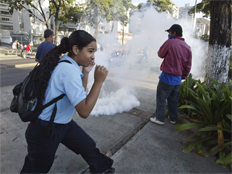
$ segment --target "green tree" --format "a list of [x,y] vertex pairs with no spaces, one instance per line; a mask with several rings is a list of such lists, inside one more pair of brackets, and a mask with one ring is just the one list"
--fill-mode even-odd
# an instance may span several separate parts
[[[204,15],[203,17],[208,17],[210,14],[210,0],[202,0],[202,2],[198,3],[196,6],[196,11],[197,13],[201,12],[205,14]],[[189,11],[188,13],[190,14],[194,14],[195,12],[195,6],[193,6]]]
[[78,24],[81,25],[81,21],[84,14],[84,4],[77,4],[73,5],[72,3],[70,4],[65,4],[61,6],[61,9],[58,17],[59,23],[60,21],[59,27],[64,33],[68,30],[67,25],[68,22],[75,24],[77,26]]
[[131,0],[120,0],[118,18],[118,22],[119,20],[122,26],[123,26],[122,31],[122,45],[124,45],[124,29],[125,29],[124,27],[128,24],[129,20],[129,11],[132,5]]
[[138,6],[139,12],[142,9],[146,8],[152,5],[158,12],[165,12],[167,11],[171,13],[171,14],[173,13],[172,6],[173,2],[172,4],[171,0],[147,0],[146,4],[140,3]]
[[85,10],[85,17],[87,21],[87,23],[91,26],[95,28],[94,36],[96,39],[97,41],[98,37],[98,32],[99,24],[104,20],[102,19],[106,19],[108,15],[111,15],[110,10],[110,8],[114,6],[113,4],[113,0],[90,0],[87,2],[87,6]]
[[[9,13],[12,14],[13,14],[14,10],[18,10],[19,11],[23,9],[24,9],[29,12],[30,17],[32,16],[39,20],[41,22],[48,28],[49,28],[49,26],[48,24],[51,18],[54,13],[49,13],[48,17],[46,17],[46,13],[42,7],[42,5],[43,1],[41,0],[36,1],[28,0],[0,0],[1,3],[5,3],[9,5]],[[36,11],[38,15],[33,11],[32,10],[32,9]],[[31,8],[28,8],[29,7]]]
[[111,20],[112,22],[111,32],[113,32],[115,20],[116,21],[118,20],[118,16],[119,2],[118,0],[112,0],[112,3],[109,9],[109,10],[106,11],[106,21],[109,23]]
[[[207,67],[206,72],[205,79],[211,78],[216,81],[225,82],[226,82],[228,78],[229,66],[229,62],[231,51],[231,20],[232,6],[231,1],[223,0],[202,0],[202,2],[198,4],[197,5],[197,11],[202,12],[206,14],[206,16],[210,15],[211,20],[210,21],[210,30],[209,45],[207,63]],[[195,8],[194,6],[191,10],[190,8],[189,14],[193,12],[192,9]]]
[[209,41],[209,35],[207,34],[205,34],[200,37],[200,38],[205,41]]
[[73,0],[49,0],[49,7],[50,13],[52,13],[55,19],[55,45],[57,42],[58,34],[59,24],[58,26],[58,21],[60,13],[62,13],[62,11],[66,10],[66,6],[71,7],[69,6],[73,6]]
[[[43,10],[42,3],[45,1],[41,0],[34,1],[32,0],[14,0],[16,1],[10,0],[0,0],[0,2],[9,4],[9,11],[12,15],[14,10],[20,10],[24,9],[28,11],[30,16],[32,16],[34,17],[43,23],[48,28],[50,28],[48,24],[52,16],[55,18],[55,43],[57,43],[58,29],[58,18],[61,11],[64,10],[66,5],[72,6],[73,4],[73,0],[49,0],[49,10],[46,12],[44,8]],[[33,11],[35,10],[37,13],[37,14]],[[48,18],[46,15],[48,12]]]

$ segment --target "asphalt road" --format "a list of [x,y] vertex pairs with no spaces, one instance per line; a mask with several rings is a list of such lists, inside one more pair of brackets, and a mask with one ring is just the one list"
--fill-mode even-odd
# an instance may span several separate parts
[[23,80],[29,73],[33,68],[34,67],[30,67],[26,68],[14,68],[0,69],[0,87],[15,85],[23,81]]

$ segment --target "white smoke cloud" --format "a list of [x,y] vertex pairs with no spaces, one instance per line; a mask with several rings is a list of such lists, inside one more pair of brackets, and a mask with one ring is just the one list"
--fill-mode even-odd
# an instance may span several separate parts
[[[138,12],[133,15],[130,20],[130,29],[133,34],[133,39],[129,41],[122,47],[118,40],[116,33],[111,33],[100,36],[98,43],[105,48],[103,51],[99,51],[95,53],[95,60],[96,64],[105,66],[109,71],[108,79],[118,79],[110,82],[115,84],[114,88],[108,87],[109,83],[105,84],[102,89],[98,100],[91,114],[92,116],[107,115],[111,115],[128,111],[135,107],[139,107],[140,103],[136,97],[136,91],[133,90],[136,85],[136,80],[131,81],[130,78],[144,79],[155,70],[156,72],[160,73],[159,68],[162,62],[162,59],[158,57],[157,53],[160,47],[168,38],[168,33],[164,31],[166,30],[176,23],[181,25],[183,29],[183,37],[192,50],[193,54],[192,68],[191,72],[194,77],[202,76],[203,71],[202,71],[204,59],[206,55],[206,48],[207,44],[202,41],[193,38],[192,35],[191,21],[184,21],[167,18],[165,14],[159,13],[152,7],[143,12]],[[89,75],[88,89],[92,86],[94,80],[93,78],[94,68]],[[118,50],[122,51],[123,49],[127,50],[124,56],[113,56],[113,53]],[[109,93],[106,88],[111,88]],[[113,89],[116,92],[112,92]]]

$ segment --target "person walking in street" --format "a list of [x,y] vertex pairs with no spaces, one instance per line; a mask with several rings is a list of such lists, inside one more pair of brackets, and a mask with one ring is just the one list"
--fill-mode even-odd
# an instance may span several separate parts
[[31,54],[31,48],[30,44],[28,44],[25,49],[27,51],[27,55]]
[[151,122],[161,125],[165,125],[165,119],[166,99],[168,103],[169,118],[171,124],[176,124],[178,117],[178,112],[177,114],[178,107],[178,103],[180,92],[180,85],[182,79],[186,79],[191,69],[192,59],[192,54],[190,46],[187,44],[182,36],[183,31],[181,25],[175,24],[170,27],[170,29],[166,30],[169,34],[168,39],[160,48],[158,52],[158,56],[163,59],[160,69],[162,72],[159,78],[159,82],[157,87],[156,104],[156,111],[150,119]]
[[16,45],[17,50],[20,51],[21,49],[21,45],[19,41],[18,41]]
[[44,31],[44,35],[45,41],[43,42],[38,46],[36,55],[35,59],[37,62],[41,62],[42,58],[46,55],[46,53],[56,46],[57,45],[53,44],[53,42],[54,38],[53,40],[54,35],[53,31],[49,29],[47,29]]
[[[41,67],[40,72],[38,77],[41,91],[41,98],[38,100],[43,100],[43,105],[62,94],[66,94],[63,99],[59,100],[56,104],[57,110],[55,118],[52,127],[48,136],[45,136],[55,103],[52,105],[44,109],[37,119],[29,124],[25,134],[28,146],[28,153],[21,173],[48,173],[52,165],[55,158],[55,154],[60,143],[64,145],[75,153],[81,155],[88,164],[91,173],[114,173],[115,169],[112,168],[113,160],[100,152],[94,141],[72,118],[75,111],[83,118],[87,118],[91,112],[98,98],[103,83],[107,76],[108,71],[105,67],[96,65],[94,76],[94,83],[88,95],[86,93],[87,84],[89,72],[90,72],[95,64],[94,60],[95,60],[94,54],[97,49],[96,40],[88,33],[82,30],[77,30],[72,33],[69,38],[65,37],[62,39],[60,45],[55,47],[47,53],[40,63]],[[68,52],[68,55],[65,54],[61,60],[60,58],[60,54]],[[82,72],[79,66],[82,66]]]
[[17,40],[16,40],[12,43],[12,47],[13,51],[11,52],[17,51]]

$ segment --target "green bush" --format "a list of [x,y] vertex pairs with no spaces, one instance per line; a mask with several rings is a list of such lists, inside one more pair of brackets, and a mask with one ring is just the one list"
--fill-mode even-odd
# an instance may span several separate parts
[[[181,85],[180,94],[179,111],[185,112],[189,117],[190,123],[176,125],[176,130],[182,131],[194,128],[199,128],[197,132],[189,136],[186,140],[189,144],[187,148],[182,151],[185,152],[190,152],[195,148],[199,155],[217,155],[218,159],[216,162],[223,165],[225,167],[232,162],[231,153],[231,148],[229,153],[226,155],[226,149],[232,145],[231,138],[231,109],[232,93],[230,88],[224,83],[217,82],[211,79],[210,80],[211,83],[208,85],[199,81],[192,79],[191,74]],[[203,152],[201,147],[207,147],[211,149],[209,151]],[[193,137],[195,139],[190,141]],[[194,118],[191,117],[194,115]],[[232,86],[232,80],[231,83]]]
[[200,37],[202,40],[203,40],[208,42],[209,40],[209,35],[205,34]]
[[229,66],[228,79],[231,80],[232,80],[232,54],[230,55]]

